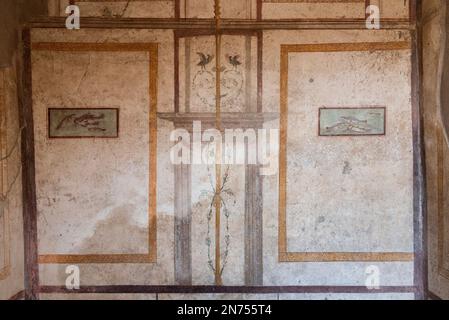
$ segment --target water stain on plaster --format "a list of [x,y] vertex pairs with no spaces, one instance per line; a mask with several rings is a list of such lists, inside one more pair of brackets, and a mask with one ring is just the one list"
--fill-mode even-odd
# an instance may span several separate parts
[[89,238],[84,240],[80,247],[76,252],[92,252],[105,254],[108,253],[148,253],[148,240],[149,234],[147,226],[139,226],[131,219],[130,214],[136,211],[136,207],[131,204],[126,204],[112,209],[108,217],[101,221],[97,222],[93,230],[93,234]]

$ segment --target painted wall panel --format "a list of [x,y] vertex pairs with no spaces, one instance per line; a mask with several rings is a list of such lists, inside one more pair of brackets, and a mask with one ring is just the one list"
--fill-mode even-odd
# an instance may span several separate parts
[[[51,52],[43,50],[33,50],[34,86],[34,101],[37,143],[38,207],[40,211],[39,229],[40,235],[39,249],[41,254],[145,254],[148,250],[148,238],[153,235],[148,232],[149,180],[151,179],[148,160],[151,155],[149,148],[149,106],[152,98],[149,94],[149,53],[125,50],[118,52]],[[158,164],[158,176],[164,178],[157,181],[157,211],[158,243],[164,244],[163,250],[158,250],[157,263],[123,264],[105,264],[87,263],[80,265],[82,284],[173,284],[173,183],[170,183],[173,171],[169,161],[169,145],[159,143],[155,154]],[[76,105],[92,106],[104,105],[120,107],[121,126],[119,139],[99,140],[92,139],[63,139],[56,143],[49,141],[45,133],[47,127],[46,110],[49,105],[71,106]],[[68,40],[74,42],[89,38],[91,42],[103,42],[111,39],[111,35],[130,42],[159,43],[159,66],[172,67],[173,61],[172,33],[165,31],[124,31],[92,32],[83,29],[72,38],[58,32],[48,33],[35,30],[33,34],[33,43],[42,39],[63,42]],[[66,264],[42,264],[41,268],[41,283],[46,284],[64,284],[66,275],[65,270]],[[161,72],[156,83],[168,85],[167,93],[171,91],[173,78],[166,72]],[[161,140],[168,141],[171,127],[162,121],[157,132]],[[167,94],[158,98],[158,108],[163,111],[174,97]],[[64,81],[67,71],[82,84],[78,90],[71,84]],[[57,164],[62,157],[68,157],[75,166],[69,169]],[[65,179],[60,179],[47,170],[60,170],[72,173]],[[50,193],[56,196],[50,207],[45,200]],[[65,230],[72,230],[61,237],[57,231],[63,225]],[[96,172],[87,172],[83,166],[88,166]],[[52,148],[53,159],[46,151]],[[76,194],[72,197],[63,196],[71,192]],[[80,183],[90,187],[79,189]],[[83,218],[79,214],[89,215]],[[120,239],[126,234],[127,238]]]
[[[33,53],[33,60],[35,92],[46,92],[45,101],[41,100],[38,94],[35,95],[34,106],[36,125],[35,131],[37,138],[36,145],[37,167],[38,209],[41,213],[39,223],[40,253],[45,254],[55,253],[62,254],[120,254],[143,253],[148,252],[148,209],[149,153],[148,149],[149,141],[149,114],[148,77],[140,71],[149,69],[147,53],[108,53],[96,52],[66,53],[42,51]],[[100,140],[71,138],[54,140],[46,138],[48,109],[50,106],[96,108],[103,106],[119,107],[122,126],[119,139]],[[61,224],[72,226],[62,233],[50,227]],[[120,88],[132,85],[134,94],[129,95],[127,91],[120,93]],[[127,149],[138,144],[143,141],[142,148]],[[79,86],[73,86],[74,82],[65,79],[78,79]],[[120,238],[120,242],[110,242],[115,238]],[[131,237],[125,238],[125,233]],[[114,226],[121,227],[114,230]],[[53,68],[54,72],[49,72]]]
[[[215,36],[201,36],[180,38],[180,47],[179,51],[180,57],[179,71],[180,85],[180,111],[185,112],[214,112],[215,106],[215,99],[214,95],[215,89]],[[222,69],[222,112],[243,112],[247,110],[255,111],[257,98],[257,38],[253,36],[238,36],[224,35],[222,39],[222,56],[220,57]],[[204,61],[203,55],[210,58]]]
[[[290,252],[412,252],[411,162],[410,49],[381,51],[292,53],[289,59],[289,119],[287,147],[288,159],[287,241]],[[148,85],[148,54],[139,52],[86,53],[72,52],[33,51],[33,79],[36,129],[39,207],[40,253],[144,253],[147,234],[141,227],[146,223],[149,164],[148,159]],[[413,261],[338,261],[286,262],[279,259],[279,174],[263,178],[263,285],[365,285],[366,268],[374,264],[380,268],[382,285],[411,286],[413,279]],[[108,285],[131,284],[176,285],[175,244],[175,169],[170,160],[170,134],[174,127],[172,123],[161,118],[158,122],[157,155],[157,219],[158,261],[153,264],[80,264],[83,285]],[[264,37],[263,84],[263,109],[267,112],[280,113],[281,46],[287,44],[375,42],[408,42],[408,33],[389,31],[316,31],[266,31]],[[174,48],[172,31],[126,30],[84,30],[76,31],[34,29],[32,42],[106,42],[159,43],[159,80],[158,111],[168,113],[174,111]],[[79,107],[117,107],[121,109],[120,135],[118,140],[79,140],[49,141],[46,136],[46,108],[51,107]],[[380,105],[387,107],[387,128],[385,136],[367,137],[318,137],[318,109],[324,106],[361,106]],[[214,273],[209,264],[207,237],[211,182],[206,166],[192,166],[192,283],[196,285],[214,285]],[[245,285],[245,185],[243,167],[233,166],[230,172],[229,186],[235,196],[230,199],[229,233],[231,242],[223,275],[224,285]],[[186,76],[185,38],[180,43],[180,108],[185,111],[186,79],[193,79],[192,73],[202,73],[200,53],[214,55],[213,37],[193,37],[190,50],[191,77]],[[254,57],[255,38],[247,43],[244,36],[224,36],[223,64],[232,71],[246,67],[245,51],[250,48]],[[40,264],[41,283],[48,285],[64,285],[66,264]],[[250,84],[250,97],[229,105],[231,111],[251,110],[256,96],[256,61],[247,59],[251,67]],[[191,111],[214,112],[213,106],[200,106],[198,100],[190,105]],[[225,55],[241,55],[241,65],[233,66]],[[128,207],[116,215],[106,212],[105,207]],[[266,128],[279,128],[279,119],[265,123]],[[72,202],[67,195],[71,189],[80,194]],[[222,222],[222,244],[226,242],[226,224]],[[209,227],[216,227],[212,218]],[[138,196],[128,194],[133,190]],[[213,68],[213,61],[206,68]]]
[[[287,198],[287,248],[304,252],[355,252],[398,251],[413,252],[411,194],[412,176],[410,92],[410,50],[368,53],[347,52],[339,53],[294,53],[288,58],[289,69],[288,104],[291,108],[288,115],[287,150]],[[379,267],[382,277],[381,283],[409,285],[413,280],[413,263],[409,256],[405,262],[364,262],[350,261],[320,262],[321,256],[315,257],[316,262],[280,261],[275,253],[264,257],[264,285],[287,285],[291,283],[306,285],[363,285],[366,269],[370,264]],[[264,34],[264,111],[278,111],[280,98],[275,92],[280,92],[280,80],[281,44],[290,44],[381,42],[407,39],[407,35],[385,31],[380,33],[364,32],[291,31],[287,32],[271,31]],[[367,142],[365,137],[318,137],[318,108],[325,106],[388,104],[392,110],[387,112],[387,136],[373,138],[376,142]],[[264,252],[278,253],[279,243],[279,194],[272,191],[279,190],[278,176],[264,178]],[[344,181],[345,156],[351,158],[351,154],[362,154],[357,161],[360,172],[352,181],[357,183],[346,185]],[[375,180],[384,174],[395,191],[405,189],[410,191],[395,195],[383,194],[383,186],[366,184],[362,179]],[[348,218],[347,222],[339,225],[328,224],[322,229],[319,216],[332,215],[340,211],[338,222]],[[366,228],[363,239],[351,240],[351,232],[346,229],[353,228]],[[386,222],[385,216],[396,219],[402,216],[401,232],[392,227],[395,223]],[[349,187],[354,189],[350,196],[342,191],[340,200],[329,206],[338,192]],[[369,204],[369,213],[363,209],[354,209],[358,201]],[[395,68],[378,66],[388,60],[396,61]],[[401,96],[391,89],[401,82]],[[378,149],[379,153],[365,149],[368,145]],[[327,164],[328,171],[314,169],[325,169],[318,164]],[[278,127],[278,123],[270,122],[269,127]],[[351,69],[346,63],[359,67]],[[288,189],[288,182],[295,184]],[[385,236],[390,242],[382,242]],[[403,236],[395,238],[398,232]],[[383,206],[386,201],[391,205]],[[367,214],[363,220],[363,211]]]
[[[411,122],[409,96],[410,88],[409,68],[410,50],[381,52],[293,53],[289,55],[289,93],[287,156],[287,238],[289,252],[413,252],[413,240],[412,189]],[[386,136],[319,137],[317,131],[319,107],[368,106],[366,105],[386,105],[388,116]],[[401,225],[401,232],[396,228]]]

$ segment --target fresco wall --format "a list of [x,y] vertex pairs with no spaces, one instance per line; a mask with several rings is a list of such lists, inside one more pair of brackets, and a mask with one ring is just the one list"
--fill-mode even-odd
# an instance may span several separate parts
[[[366,3],[378,6],[383,19],[407,19],[409,15],[409,0],[372,0],[368,1],[362,0],[319,0],[315,1],[305,0],[260,0],[262,19],[364,19],[366,15]],[[77,0],[73,2],[80,7],[83,16],[111,18],[175,18],[175,0],[147,0],[113,1]],[[229,19],[256,19],[257,13],[258,0],[228,0],[222,2],[222,17]],[[179,13],[181,18],[194,18],[201,19],[214,17],[214,0],[179,0]],[[69,4],[69,0],[49,0],[49,14],[55,16],[65,16],[65,9]]]
[[424,12],[423,35],[426,40],[423,45],[424,81],[425,134],[428,193],[428,221],[429,271],[429,286],[432,293],[444,299],[448,299],[449,263],[448,258],[447,219],[447,202],[445,198],[447,191],[448,153],[447,136],[442,125],[441,114],[441,94],[445,89],[441,83],[444,67],[443,63],[445,48],[445,25],[446,3],[442,1],[427,1]]
[[23,234],[21,184],[21,166],[19,130],[17,91],[16,64],[13,64],[9,67],[0,69],[0,134],[1,156],[0,177],[1,181],[0,190],[0,293],[0,299],[8,299],[22,290],[24,285],[23,266]]
[[[258,33],[223,34],[221,60],[223,124],[231,128],[280,129],[280,152],[274,164],[279,168],[272,175],[260,176],[261,166],[242,165],[222,166],[221,172],[226,178],[226,209],[221,220],[221,279],[224,286],[365,286],[368,267],[379,268],[381,286],[413,286],[413,249],[411,87],[411,62],[410,35],[403,31],[310,30],[306,31],[266,31]],[[67,265],[80,266],[82,285],[216,285],[214,228],[217,222],[210,212],[214,191],[215,167],[210,165],[173,165],[170,160],[170,134],[176,127],[192,131],[192,119],[200,119],[205,128],[213,126],[215,111],[215,38],[213,33],[177,33],[170,30],[104,29],[82,29],[74,32],[62,29],[32,29],[33,109],[34,107],[40,279],[42,285],[65,285]],[[75,138],[54,139],[48,136],[48,108],[72,109],[119,108],[119,138]],[[286,2],[263,1],[264,18],[300,18],[364,18],[364,1],[330,2]],[[85,14],[96,16],[125,12],[122,17],[173,17],[172,2],[166,1],[100,3],[77,1]],[[319,136],[320,112],[324,108],[351,108],[349,116],[340,115],[329,136]],[[239,5],[224,4],[224,17],[255,19],[255,1],[239,1]],[[213,18],[213,7],[189,1],[181,3],[181,17]],[[250,296],[254,298],[365,298],[365,295],[274,294]],[[405,18],[409,7],[400,2],[381,3],[381,9],[396,18]],[[162,295],[158,298],[247,298],[243,295]],[[370,298],[413,298],[413,293],[375,295]],[[54,14],[64,12],[53,3]],[[58,295],[44,295],[44,298],[62,298]],[[365,117],[378,117],[374,124]]]

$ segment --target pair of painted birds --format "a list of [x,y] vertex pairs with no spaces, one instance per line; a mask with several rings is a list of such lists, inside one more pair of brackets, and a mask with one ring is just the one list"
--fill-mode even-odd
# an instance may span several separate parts
[[[207,55],[203,53],[199,52],[197,52],[198,56],[200,57],[200,61],[197,65],[201,67],[203,69],[205,69],[208,64],[214,59],[214,56],[209,54]],[[233,66],[236,68],[237,67],[242,64],[239,60],[240,56],[238,55],[230,56],[232,55],[227,55],[228,62]]]

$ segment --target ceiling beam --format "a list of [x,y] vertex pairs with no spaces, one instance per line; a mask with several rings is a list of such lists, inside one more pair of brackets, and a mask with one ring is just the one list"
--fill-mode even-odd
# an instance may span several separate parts
[[[221,22],[221,30],[241,29],[250,30],[312,30],[316,29],[320,30],[325,29],[366,29],[365,19],[311,19],[289,20],[249,20],[223,19]],[[123,18],[117,19],[88,17],[90,18],[81,18],[81,28],[97,28],[120,29],[173,29],[177,30],[196,29],[209,29],[214,30],[215,26],[215,19],[166,19],[144,18]],[[42,17],[30,20],[26,25],[31,28],[65,28],[65,17]],[[398,30],[414,30],[414,24],[406,19],[384,19],[381,23],[381,29]]]

